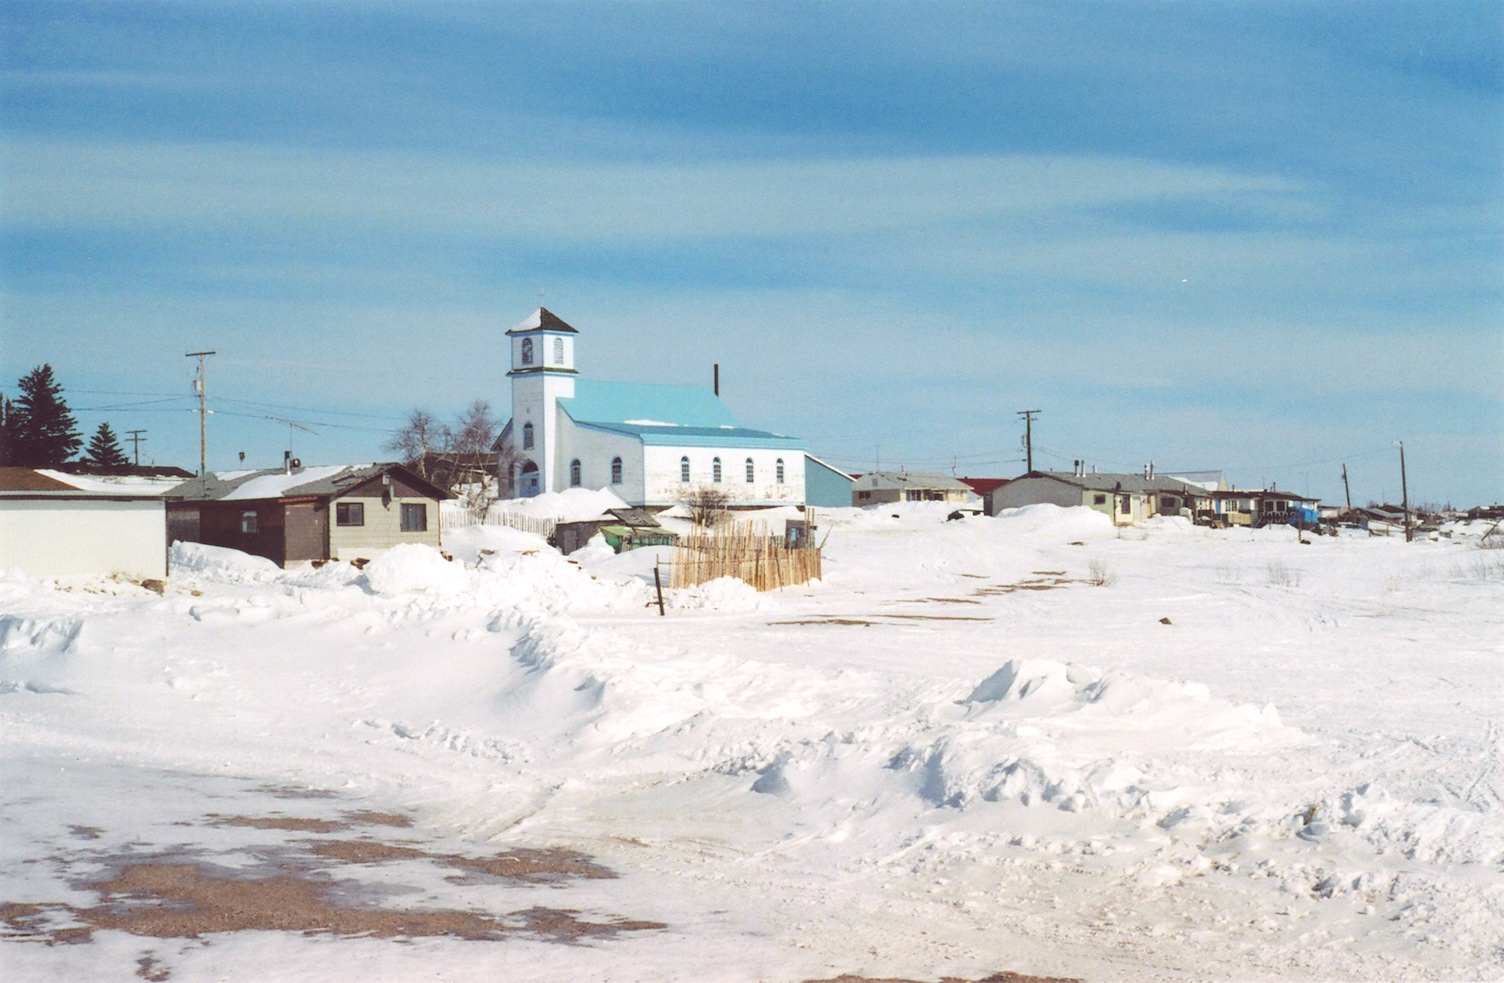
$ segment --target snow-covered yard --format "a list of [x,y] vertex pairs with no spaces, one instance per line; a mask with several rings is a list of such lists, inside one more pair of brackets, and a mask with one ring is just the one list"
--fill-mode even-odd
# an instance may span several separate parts
[[[1167,520],[1119,534],[1097,513],[1043,506],[951,523],[942,504],[822,512],[826,580],[770,595],[720,581],[650,606],[654,550],[616,556],[593,547],[567,560],[528,534],[500,527],[445,532],[453,563],[422,547],[400,547],[367,566],[288,572],[227,551],[178,546],[165,595],[107,581],[64,585],[0,576],[0,966],[8,979],[554,979],[792,981],[848,974],[928,980],[1012,971],[1086,979],[1482,979],[1504,974],[1504,553],[1465,540],[1419,543],[1351,536],[1298,543],[1292,530],[1210,531]],[[205,881],[252,886],[267,910],[308,909],[304,920],[223,911],[221,924],[186,917],[215,906]],[[151,907],[184,914],[181,924],[141,917]]]

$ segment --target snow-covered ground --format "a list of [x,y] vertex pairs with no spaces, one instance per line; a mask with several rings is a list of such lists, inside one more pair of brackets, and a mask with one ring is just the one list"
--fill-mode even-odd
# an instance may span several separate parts
[[[821,512],[825,581],[769,595],[721,581],[652,604],[653,549],[620,556],[594,546],[566,559],[529,534],[496,527],[445,532],[452,563],[421,547],[397,548],[360,571],[341,564],[291,573],[229,551],[177,546],[165,595],[113,582],[54,584],[0,575],[0,973],[8,979],[537,979],[796,981],[848,973],[929,980],[1012,971],[1088,979],[1501,979],[1504,970],[1504,554],[1466,538],[1420,543],[1354,536],[1298,542],[1290,529],[1210,531],[1167,520],[1119,534],[1097,513],[1044,506],[947,523],[943,505]],[[100,913],[129,908],[130,892],[109,879],[133,862],[189,862],[251,881],[297,870],[354,906],[506,916],[548,909],[598,925],[635,919],[631,929],[575,939],[523,927],[490,941],[420,931],[334,935],[308,925],[197,934],[134,933]],[[616,877],[456,876],[454,864],[525,848],[582,853]],[[308,871],[309,856],[343,852],[350,863]]]

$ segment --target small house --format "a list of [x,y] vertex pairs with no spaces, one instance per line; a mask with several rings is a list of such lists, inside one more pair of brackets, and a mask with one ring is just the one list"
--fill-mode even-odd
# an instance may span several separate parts
[[1148,468],[1145,474],[1087,472],[1083,466],[1072,472],[1032,471],[992,491],[988,513],[995,515],[1006,509],[1036,504],[1054,504],[1063,507],[1085,506],[1108,515],[1116,525],[1131,525],[1157,515],[1193,515],[1198,505],[1210,495],[1204,488],[1176,477],[1154,475]]
[[168,495],[168,532],[172,539],[225,547],[265,557],[284,567],[310,561],[367,559],[392,546],[411,543],[440,547],[439,503],[453,496],[396,463],[217,472],[183,482]]
[[966,503],[975,497],[970,487],[958,478],[939,473],[900,471],[876,471],[864,474],[853,481],[851,504],[859,507],[872,505],[922,501]]
[[1297,510],[1316,510],[1317,499],[1275,489],[1245,490],[1228,489],[1209,492],[1209,508],[1197,511],[1198,520],[1216,525],[1257,527],[1288,524]]
[[163,579],[167,574],[166,512],[161,490],[145,482],[91,480],[56,471],[4,466],[0,471],[0,569],[15,568],[32,577],[99,576],[119,575],[135,579]]

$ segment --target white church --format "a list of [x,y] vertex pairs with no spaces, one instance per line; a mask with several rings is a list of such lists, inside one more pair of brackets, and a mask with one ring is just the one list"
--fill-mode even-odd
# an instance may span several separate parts
[[733,507],[805,504],[805,443],[800,439],[742,427],[713,390],[691,386],[594,381],[580,378],[576,366],[577,330],[549,311],[541,307],[510,331],[512,414],[498,442],[514,449],[513,488],[523,498],[574,487],[608,488],[632,506],[671,507],[699,486],[724,489]]

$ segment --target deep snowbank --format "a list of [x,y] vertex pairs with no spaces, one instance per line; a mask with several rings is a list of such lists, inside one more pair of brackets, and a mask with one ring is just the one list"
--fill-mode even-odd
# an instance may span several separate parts
[[[1476,548],[1347,538],[1300,545],[1285,530],[1215,532],[1158,522],[1121,536],[1095,512],[1039,507],[952,522],[939,502],[818,513],[827,544],[826,582],[761,596],[731,581],[668,594],[668,617],[657,615],[650,572],[667,551],[561,556],[533,535],[491,527],[445,535],[452,561],[421,546],[388,551],[360,571],[343,564],[288,572],[229,551],[177,544],[167,593],[67,590],[13,576],[0,577],[0,772],[27,795],[7,812],[5,902],[78,895],[47,863],[69,823],[100,829],[101,844],[180,843],[214,780],[327,790],[413,813],[437,836],[583,849],[624,872],[581,902],[658,918],[681,929],[584,953],[533,949],[511,977],[543,979],[605,970],[623,979],[803,979],[847,971],[929,978],[1009,969],[1096,978],[1199,977],[1491,978],[1503,975],[1504,685],[1498,672],[1504,579]],[[82,971],[81,955],[4,941],[27,977],[63,979]],[[314,947],[356,944],[271,935],[254,958],[263,973],[290,973]],[[458,977],[480,971],[471,948],[428,942],[433,968]],[[372,978],[405,979],[415,967],[381,946],[361,949]],[[102,804],[88,790],[126,762],[147,779],[117,782]],[[183,980],[212,972],[162,943]],[[73,767],[88,783],[43,782]]]

